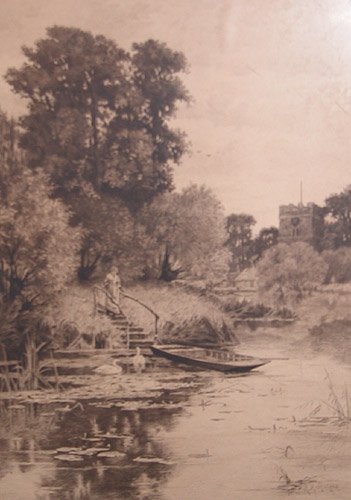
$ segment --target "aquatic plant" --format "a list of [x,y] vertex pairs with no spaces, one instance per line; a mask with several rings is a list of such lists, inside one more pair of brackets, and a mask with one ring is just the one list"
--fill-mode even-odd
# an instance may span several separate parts
[[[325,370],[326,375],[325,379],[328,385],[329,391],[327,400],[322,400],[312,409],[308,415],[300,420],[301,425],[309,424],[307,425],[315,424],[313,425],[330,424],[344,425],[351,423],[350,404],[347,386],[346,385],[339,395],[334,384],[327,370]],[[332,415],[320,415],[323,406],[332,411]]]
[[37,344],[35,337],[27,335],[25,344],[25,348],[22,365],[18,367],[16,375],[16,384],[12,388],[16,390],[36,390],[42,387],[50,387],[51,385],[46,375],[53,370],[55,377],[55,381],[54,385],[59,389],[59,382],[58,373],[50,350],[51,357],[47,358],[48,350],[46,350],[44,359],[41,359],[41,353],[43,353],[48,346],[49,342],[42,342]]
[[326,374],[326,379],[328,383],[329,389],[329,401],[327,402],[323,401],[327,406],[333,410],[339,423],[347,423],[351,422],[350,411],[350,405],[348,391],[347,386],[345,385],[342,396],[338,396],[335,387],[327,370],[325,370]]
[[265,305],[261,303],[254,304],[251,302],[245,300],[241,301],[235,298],[231,298],[224,301],[223,306],[223,310],[232,314],[239,318],[268,318],[291,319],[296,319],[296,313],[286,307],[278,309]]
[[287,472],[280,466],[278,469],[280,485],[277,487],[281,490],[283,490],[289,493],[301,492],[312,493],[314,484],[318,481],[308,476],[303,477],[305,478],[295,480],[291,479]]

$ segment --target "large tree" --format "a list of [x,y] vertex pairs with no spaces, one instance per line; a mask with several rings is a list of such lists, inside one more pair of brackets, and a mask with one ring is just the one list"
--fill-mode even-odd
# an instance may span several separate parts
[[79,254],[80,258],[78,275],[81,280],[89,280],[98,267],[103,270],[116,260],[124,280],[134,277],[140,277],[143,273],[145,258],[145,250],[147,246],[147,240],[144,229],[132,215],[122,201],[111,195],[106,194],[99,198],[86,196],[74,197],[69,201],[74,213],[71,222],[75,225],[84,225],[82,243]]
[[261,258],[265,251],[278,243],[279,230],[275,227],[271,226],[266,228],[261,229],[258,235],[253,242],[253,253],[257,258]]
[[173,165],[179,163],[183,155],[187,150],[187,145],[185,133],[177,129],[170,127],[171,120],[175,115],[179,102],[189,102],[190,97],[179,76],[183,72],[187,71],[187,62],[183,53],[171,50],[163,43],[153,40],[149,40],[143,43],[134,44],[131,55],[132,65],[132,78],[134,97],[138,105],[131,101],[130,108],[135,111],[130,123],[128,123],[129,141],[126,155],[122,147],[120,154],[129,165],[130,169],[120,191],[126,201],[130,204],[140,206],[143,200],[150,200],[157,194],[172,190],[173,186]]
[[29,100],[29,114],[21,120],[25,131],[22,144],[32,155],[32,165],[51,167],[53,180],[57,182],[58,189],[69,188],[81,177],[99,191],[102,179],[101,155],[103,147],[103,139],[111,117],[111,110],[115,108],[115,113],[123,113],[128,89],[127,72],[128,54],[103,36],[96,36],[78,29],[55,26],[47,30],[48,37],[38,41],[34,48],[24,47],[23,52],[28,61],[19,69],[12,68],[7,73],[6,78],[14,91]]
[[25,157],[18,147],[16,139],[17,134],[15,124],[0,113],[0,126],[1,130],[0,141],[0,342],[8,348],[16,349],[21,342],[21,332],[28,331],[30,324],[37,330],[33,322],[35,318],[43,317],[45,307],[51,303],[73,275],[78,265],[78,251],[80,243],[80,230],[69,226],[70,214],[62,202],[51,198],[51,189],[46,175],[39,171],[35,173],[25,166]]
[[84,230],[79,276],[87,278],[94,272],[98,263],[120,254],[123,246],[141,230],[131,218],[156,195],[173,189],[173,166],[179,162],[187,147],[184,134],[171,128],[170,123],[180,102],[189,100],[188,94],[178,75],[187,69],[184,54],[169,49],[165,44],[152,40],[134,45],[130,53],[118,47],[114,41],[76,28],[54,26],[47,29],[47,37],[40,40],[32,48],[24,47],[23,52],[27,60],[23,67],[10,69],[5,77],[13,90],[28,101],[28,113],[20,119],[23,132],[21,144],[26,151],[30,167],[34,170],[41,168],[47,173],[54,188],[53,195],[64,200],[74,216],[71,222],[83,224]]
[[72,276],[78,264],[77,254],[80,241],[80,230],[69,227],[69,214],[61,201],[50,199],[48,182],[44,174],[40,173],[33,174],[29,169],[24,167],[15,173],[12,169],[9,176],[2,167],[0,176],[0,187],[2,192],[7,194],[1,198],[0,205],[1,209],[0,222],[0,295],[5,302],[12,303],[16,301],[20,303],[21,308],[30,309],[36,306],[46,304],[59,291]]
[[191,185],[180,193],[172,193],[160,196],[148,207],[142,212],[142,220],[149,238],[148,268],[158,278],[168,281],[176,278],[182,271],[187,274],[208,277],[220,265],[227,259],[223,254],[224,244],[226,236],[225,227],[225,220],[222,206],[211,190],[203,186]]
[[234,271],[240,271],[249,265],[251,260],[253,250],[252,227],[257,223],[252,215],[242,213],[240,214],[231,214],[226,219],[226,227],[228,235],[226,244],[231,254],[231,269]]
[[33,48],[24,47],[23,51],[28,61],[19,69],[12,68],[7,72],[6,79],[15,92],[28,100],[30,112],[21,120],[24,131],[22,144],[30,153],[31,167],[43,166],[49,173],[59,195],[64,196],[67,192],[82,193],[89,195],[107,190],[118,194],[134,210],[157,194],[172,189],[172,165],[179,161],[186,148],[183,134],[170,128],[169,123],[175,112],[177,103],[188,100],[188,95],[178,75],[187,68],[183,54],[171,50],[161,43],[153,40],[134,45],[131,54],[119,48],[114,41],[74,28],[54,26],[47,29],[47,37],[38,41]]
[[327,198],[325,202],[325,212],[326,216],[325,221],[325,226],[323,242],[323,247],[327,249],[333,249],[345,246],[351,246],[351,186],[347,186],[341,193],[332,195]]

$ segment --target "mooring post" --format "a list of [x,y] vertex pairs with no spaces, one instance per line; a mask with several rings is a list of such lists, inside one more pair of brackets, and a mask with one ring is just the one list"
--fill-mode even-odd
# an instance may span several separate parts
[[158,341],[158,320],[159,318],[156,314],[155,319],[155,328],[154,343],[157,343]]

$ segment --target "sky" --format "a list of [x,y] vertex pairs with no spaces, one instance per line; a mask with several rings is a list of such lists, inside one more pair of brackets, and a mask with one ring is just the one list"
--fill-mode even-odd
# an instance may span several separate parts
[[[2,76],[10,66],[20,66],[24,61],[20,46],[30,45],[45,35],[45,28],[54,24],[79,27],[114,39],[122,47],[129,49],[132,43],[154,38],[165,42],[173,49],[183,51],[189,63],[189,70],[182,78],[193,99],[191,105],[180,105],[174,125],[187,133],[192,151],[175,170],[175,183],[178,190],[192,183],[209,185],[222,202],[226,213],[251,213],[257,221],[256,229],[278,224],[278,206],[299,201],[300,181],[303,181],[304,202],[322,203],[329,194],[339,192],[351,183],[351,0],[45,0],[1,0],[0,37],[0,71]],[[0,79],[0,107],[15,117],[25,112],[25,102],[13,94],[5,81]]]

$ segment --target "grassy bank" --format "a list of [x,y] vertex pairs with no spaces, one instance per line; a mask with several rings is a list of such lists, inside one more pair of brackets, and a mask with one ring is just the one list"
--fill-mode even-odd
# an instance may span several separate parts
[[[221,341],[236,341],[234,330],[230,316],[221,310],[220,306],[204,296],[201,292],[187,290],[175,285],[155,282],[138,284],[124,289],[127,295],[136,299],[151,309],[159,316],[158,325],[159,335],[162,340],[170,340],[170,336],[176,336],[174,340]],[[93,290],[91,286],[74,285],[63,293],[52,314],[52,323],[56,325],[55,329],[57,341],[63,336],[74,339],[78,334],[90,334],[101,331],[108,332],[113,326],[109,318],[94,314]],[[148,334],[153,335],[155,328],[155,316],[140,304],[128,298],[121,297],[121,307],[124,314],[137,326],[141,326]]]
[[[226,325],[232,340],[236,341],[236,335],[244,341],[247,336],[263,340],[267,337],[284,338],[292,344],[303,344],[317,351],[331,352],[342,357],[351,351],[351,292],[349,286],[339,287],[332,285],[323,287],[300,303],[296,311],[298,318],[297,322],[280,329],[259,327],[253,333],[243,326],[234,328],[230,315],[222,310],[221,304],[204,295],[201,291],[191,290],[173,284],[153,283],[142,283],[126,288],[125,292],[150,308],[159,316],[158,328],[161,339],[168,340],[173,336],[175,340],[198,340],[208,341],[210,336],[217,340],[223,340],[223,325]],[[75,286],[63,293],[56,309],[54,322],[56,326],[55,330],[57,338],[63,335],[74,338],[77,332],[88,334],[92,332],[109,331],[113,326],[110,320],[100,315],[94,315],[92,286]],[[150,312],[139,304],[127,298],[122,298],[121,305],[124,312],[133,323],[152,335],[155,327],[155,318]]]
[[[128,289],[127,293],[147,305],[159,315],[159,327],[161,338],[167,341],[171,335],[186,340],[210,341],[212,336],[214,340],[223,341],[235,340],[235,335],[230,316],[223,312],[220,307],[204,296],[201,292],[191,291],[172,284],[151,283],[147,284],[139,284]],[[136,324],[141,326],[151,334],[154,330],[154,317],[145,309],[138,304],[128,299],[124,299],[122,305],[128,317]]]

